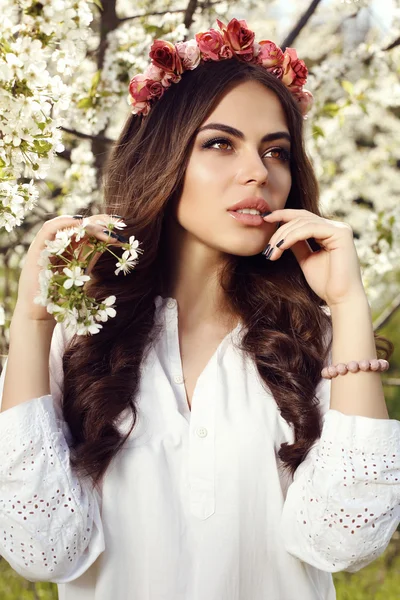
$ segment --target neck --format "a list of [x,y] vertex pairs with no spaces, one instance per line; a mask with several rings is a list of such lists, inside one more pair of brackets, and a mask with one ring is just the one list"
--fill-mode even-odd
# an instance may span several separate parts
[[174,298],[178,301],[180,328],[191,330],[205,324],[214,324],[218,327],[229,330],[235,327],[238,321],[237,316],[233,314],[230,304],[219,282],[219,274],[227,260],[227,255],[205,245],[189,233],[181,230],[179,236],[175,230],[167,241],[166,246],[168,250],[165,260],[165,271],[168,275],[168,282],[162,295]]

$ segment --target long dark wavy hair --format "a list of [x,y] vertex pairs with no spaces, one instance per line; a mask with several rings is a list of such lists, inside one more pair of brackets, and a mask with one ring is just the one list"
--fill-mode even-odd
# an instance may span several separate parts
[[[130,115],[109,155],[104,175],[104,203],[100,212],[122,215],[127,225],[125,232],[140,240],[143,251],[136,268],[127,276],[114,276],[115,258],[107,252],[102,255],[93,269],[86,291],[99,300],[113,294],[117,299],[117,316],[107,322],[99,335],[86,337],[74,336],[66,348],[63,359],[64,379],[63,415],[72,432],[71,463],[80,475],[91,477],[94,485],[99,485],[111,461],[122,447],[135,425],[137,414],[135,399],[140,380],[142,362],[156,336],[154,297],[167,289],[169,273],[165,263],[165,222],[172,203],[179,200],[185,172],[197,130],[212,111],[222,95],[239,83],[251,80],[256,81],[273,91],[281,103],[292,140],[291,165],[292,185],[285,207],[307,210],[320,216],[318,183],[304,147],[302,116],[296,103],[283,83],[260,66],[249,64],[234,58],[218,62],[209,62],[184,73],[180,82],[171,86],[146,117]],[[315,393],[321,378],[320,372],[331,349],[331,320],[324,301],[311,290],[292,252],[286,251],[278,261],[266,261],[262,255],[246,256],[229,255],[219,278],[229,307],[247,327],[241,348],[253,358],[263,382],[273,395],[282,417],[294,427],[295,443],[282,443],[278,454],[283,466],[292,476],[322,432],[322,418]],[[388,358],[394,350],[390,340],[374,334],[379,357]],[[127,408],[133,423],[127,434],[122,434],[117,425],[118,419]],[[115,253],[122,253],[122,249],[113,246]]]

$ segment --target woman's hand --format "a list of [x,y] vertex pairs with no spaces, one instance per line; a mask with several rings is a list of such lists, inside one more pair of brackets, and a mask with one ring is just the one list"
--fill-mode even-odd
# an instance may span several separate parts
[[[42,251],[46,246],[46,241],[50,241],[55,239],[57,231],[77,226],[82,221],[75,219],[71,216],[58,216],[45,222],[37,233],[28,250],[20,276],[18,287],[18,296],[13,318],[20,315],[31,320],[40,321],[52,321],[55,325],[54,315],[49,313],[45,307],[34,303],[34,299],[40,288],[39,283],[39,274],[42,268],[38,263]],[[87,216],[84,220],[86,233],[79,243],[72,241],[71,246],[64,255],[72,255],[73,251],[80,247],[84,248],[84,243],[91,235],[102,241],[106,241],[111,245],[121,245],[121,241],[110,239],[109,235],[103,232],[105,226],[95,223],[103,218],[109,221],[110,215],[100,215]],[[65,264],[65,258],[52,256],[50,262],[61,269]],[[91,260],[90,269],[94,267],[94,261],[100,255]]]
[[[278,222],[285,223],[272,235],[269,243],[273,249],[268,260],[279,260],[283,252],[288,249],[292,250],[303,272],[307,282],[313,291],[331,307],[345,302],[356,297],[366,296],[362,281],[360,265],[353,238],[353,231],[349,224],[324,218],[302,209],[282,209],[274,211],[269,215],[265,216],[264,220],[269,223]],[[321,247],[319,251],[313,252],[306,240],[313,237]]]

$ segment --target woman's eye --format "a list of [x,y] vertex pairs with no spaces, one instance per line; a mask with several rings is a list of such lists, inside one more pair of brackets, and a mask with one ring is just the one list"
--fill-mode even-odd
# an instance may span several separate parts
[[[202,148],[213,148],[218,145],[220,150],[227,150],[232,148],[232,144],[229,139],[223,138],[214,138],[209,140],[202,144]],[[275,153],[275,156],[272,156],[272,158],[276,158],[285,161],[289,161],[291,157],[291,153],[287,150],[281,147],[278,147],[270,149],[263,155],[265,156],[269,153]]]
[[282,160],[286,161],[290,160],[291,156],[291,153],[287,150],[283,148],[279,147],[275,148],[273,148],[267,151],[266,154],[271,153],[277,153],[280,155],[278,156],[273,156],[273,158],[278,158]]
[[[215,146],[216,144],[228,146],[231,146],[231,142],[228,140],[224,138],[215,138],[205,142],[202,146],[203,148],[207,148]],[[228,148],[221,148],[223,150]]]

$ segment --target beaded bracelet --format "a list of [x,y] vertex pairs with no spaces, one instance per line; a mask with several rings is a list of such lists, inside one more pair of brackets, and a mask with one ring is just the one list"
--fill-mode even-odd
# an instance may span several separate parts
[[357,373],[359,370],[364,371],[386,371],[389,367],[389,362],[384,359],[372,359],[368,360],[367,359],[359,361],[351,361],[347,364],[343,363],[339,363],[336,365],[330,365],[322,369],[321,374],[322,378],[330,379],[335,377],[338,375],[344,375],[348,372]]

